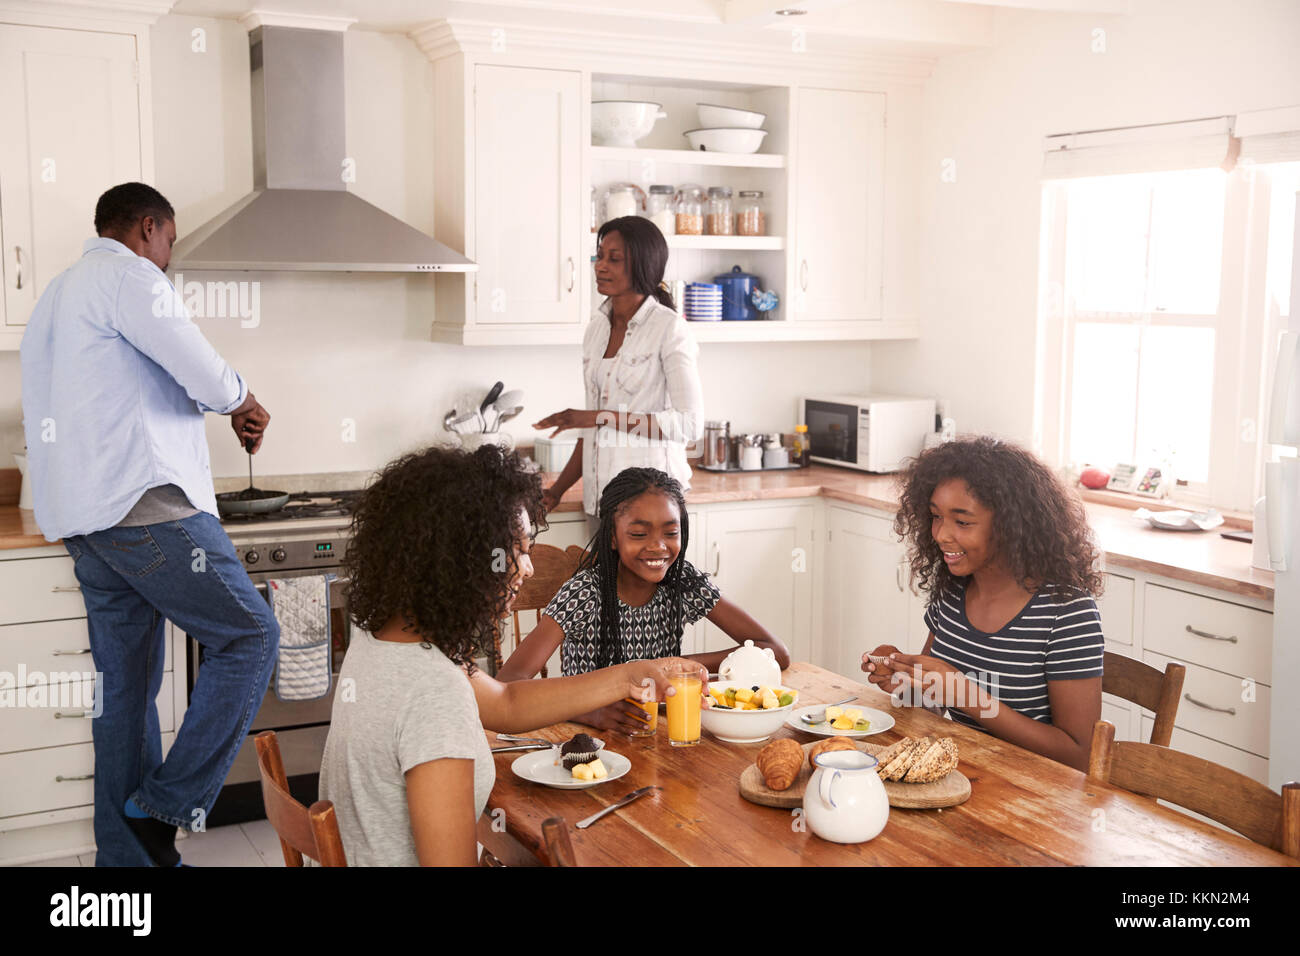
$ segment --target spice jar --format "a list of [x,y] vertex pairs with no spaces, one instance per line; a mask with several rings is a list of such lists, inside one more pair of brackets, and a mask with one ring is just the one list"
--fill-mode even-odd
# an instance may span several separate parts
[[666,236],[674,235],[676,230],[676,216],[673,205],[674,188],[670,185],[650,185],[647,203],[647,216],[660,230]]
[[702,235],[704,230],[705,193],[703,187],[695,185],[682,185],[676,194],[675,213],[676,217],[675,232],[680,235]]
[[736,205],[736,234],[743,236],[763,236],[767,235],[765,208],[762,191],[752,190],[744,190],[739,193],[739,199]]
[[735,235],[733,210],[732,205],[732,191],[730,187],[711,187],[708,191],[708,210],[706,218],[706,235],[726,236]]

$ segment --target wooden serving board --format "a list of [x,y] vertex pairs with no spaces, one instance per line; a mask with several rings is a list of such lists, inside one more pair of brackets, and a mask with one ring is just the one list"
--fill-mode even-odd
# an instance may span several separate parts
[[[923,784],[912,784],[885,780],[884,785],[890,805],[897,808],[922,809],[951,807],[965,802],[971,795],[970,781],[958,770],[954,770],[940,780]],[[807,756],[817,741],[801,745],[805,756],[803,765],[797,778],[786,790],[778,791],[768,788],[756,764],[751,764],[741,773],[739,785],[741,795],[752,803],[786,809],[802,807],[804,794],[813,772]],[[855,741],[856,749],[874,756],[887,748],[883,745]]]

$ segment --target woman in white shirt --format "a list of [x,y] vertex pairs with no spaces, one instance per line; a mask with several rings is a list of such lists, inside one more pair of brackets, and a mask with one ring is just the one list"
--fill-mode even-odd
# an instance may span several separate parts
[[606,297],[586,329],[583,345],[583,371],[587,408],[559,411],[534,424],[535,429],[553,428],[552,436],[570,428],[583,430],[570,461],[544,494],[544,505],[549,512],[579,476],[583,478],[583,505],[590,531],[595,534],[597,503],[605,484],[626,467],[649,467],[664,471],[688,489],[691,475],[685,448],[703,437],[702,400],[697,364],[698,346],[662,282],[668,255],[667,243],[658,228],[647,219],[634,216],[612,219],[600,227],[595,267],[596,291]]

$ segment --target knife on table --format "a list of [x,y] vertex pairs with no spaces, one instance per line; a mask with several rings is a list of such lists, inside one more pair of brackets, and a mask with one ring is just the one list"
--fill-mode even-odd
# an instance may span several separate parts
[[615,803],[591,816],[580,821],[575,826],[580,829],[584,829],[590,826],[606,815],[630,803],[654,790],[663,789],[659,786],[653,785],[638,789],[628,794]]

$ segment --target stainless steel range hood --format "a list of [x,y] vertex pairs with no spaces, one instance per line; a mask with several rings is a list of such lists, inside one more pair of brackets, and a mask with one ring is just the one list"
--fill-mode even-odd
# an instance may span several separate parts
[[478,267],[468,258],[347,191],[343,176],[346,158],[344,119],[343,40],[342,32],[261,25],[249,33],[253,124],[254,191],[221,214],[186,235],[174,246],[170,268],[174,271],[210,270],[415,272],[474,271]]

